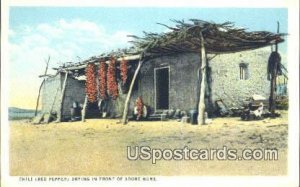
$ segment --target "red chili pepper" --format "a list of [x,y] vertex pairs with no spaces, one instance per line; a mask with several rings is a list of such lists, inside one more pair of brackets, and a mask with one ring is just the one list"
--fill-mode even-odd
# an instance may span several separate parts
[[139,96],[136,101],[137,113],[137,119],[140,119],[143,115],[143,105],[144,107],[143,101],[141,96]]
[[97,101],[97,86],[95,72],[96,69],[94,64],[91,63],[87,65],[86,70],[86,87],[85,89],[87,96],[89,102],[93,103]]
[[127,62],[123,57],[122,60],[120,63],[121,77],[123,86],[126,82],[127,78]]
[[102,99],[106,99],[107,97],[107,88],[106,71],[106,66],[105,62],[100,62],[100,67],[98,71],[99,83],[99,88],[100,98]]
[[113,101],[114,100],[118,97],[119,92],[118,94],[118,87],[116,77],[116,63],[114,57],[112,57],[108,66],[107,77],[107,83],[108,95],[112,97]]

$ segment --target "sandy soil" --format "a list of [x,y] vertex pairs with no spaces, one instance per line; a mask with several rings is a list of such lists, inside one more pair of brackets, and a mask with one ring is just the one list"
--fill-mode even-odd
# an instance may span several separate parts
[[[179,175],[287,175],[287,133],[288,129],[287,112],[283,110],[281,118],[247,122],[241,121],[237,118],[216,118],[211,124],[203,126],[184,124],[176,121],[158,122],[131,122],[127,125],[117,124],[118,120],[88,120],[84,123],[78,122],[41,125],[33,125],[25,121],[10,121],[10,175],[17,175],[138,175],[162,175],[166,176]],[[185,147],[201,149],[208,148],[216,149],[226,146],[240,150],[247,148],[278,148],[280,158],[276,161],[239,161],[219,160],[171,161],[162,160],[153,165],[150,161],[128,161],[127,156],[127,146],[141,146],[143,145],[163,149],[167,148],[176,149]]]

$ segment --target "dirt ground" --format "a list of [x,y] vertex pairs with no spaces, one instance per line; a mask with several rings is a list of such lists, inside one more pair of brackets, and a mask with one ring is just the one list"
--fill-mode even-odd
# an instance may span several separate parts
[[[160,175],[164,176],[181,175],[287,175],[287,143],[288,123],[286,111],[281,111],[282,117],[274,119],[266,119],[258,121],[242,121],[238,118],[219,118],[213,119],[212,123],[204,126],[185,124],[176,121],[156,122],[131,122],[127,125],[121,125],[117,120],[89,119],[85,123],[79,122],[53,123],[43,125],[33,125],[25,121],[10,121],[10,175],[23,175],[96,175],[100,176],[111,175]],[[149,161],[128,161],[127,156],[127,146],[143,146],[141,145],[164,149],[168,148],[173,149],[183,148],[185,146],[192,148],[203,149],[207,148],[218,149],[224,146],[241,150],[247,148],[260,148],[264,149],[271,148],[279,149],[278,160],[255,161],[223,160],[196,160],[190,161],[161,160],[154,164]]]

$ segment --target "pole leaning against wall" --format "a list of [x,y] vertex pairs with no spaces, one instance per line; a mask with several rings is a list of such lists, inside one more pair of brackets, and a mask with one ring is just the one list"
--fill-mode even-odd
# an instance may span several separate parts
[[44,84],[45,84],[47,72],[48,70],[50,60],[50,56],[48,56],[48,60],[46,62],[46,66],[44,74],[43,80],[39,88],[38,96],[37,99],[35,113],[35,118],[37,115],[39,104],[40,97],[41,93],[41,90]]
[[202,34],[200,31],[201,47],[201,56],[200,54],[201,60],[201,84],[200,96],[198,107],[198,124],[200,125],[204,125],[205,123],[205,99],[206,81],[206,74],[207,64],[206,53],[204,43],[204,39]]
[[86,112],[87,108],[88,98],[86,94],[83,106],[81,112],[81,116],[82,118],[81,117],[82,122],[85,122]]
[[135,71],[133,78],[131,82],[127,96],[125,101],[123,115],[122,120],[122,124],[124,124],[124,126],[127,122],[128,111],[129,105],[130,100],[134,84],[135,84],[135,81],[142,65],[144,60],[144,52],[142,52],[140,56],[140,57],[137,68]]
[[66,88],[67,84],[68,73],[66,70],[65,74],[65,78],[63,84],[63,85],[61,93],[60,104],[58,112],[58,117],[57,121],[60,122],[62,121],[62,116],[63,112],[62,108],[63,110],[63,104],[65,93]]
[[[276,41],[275,48],[275,52],[272,52],[271,56],[270,57],[269,62],[270,60],[272,61],[268,63],[272,63],[271,73],[270,88],[269,105],[269,111],[271,112],[271,116],[274,117],[275,117],[276,103],[276,88],[277,84],[276,82],[278,71],[280,64],[281,58],[279,53],[278,52],[278,44]],[[279,33],[279,26],[280,28],[279,22],[277,22],[277,33]],[[273,54],[273,58],[271,58],[272,56]]]

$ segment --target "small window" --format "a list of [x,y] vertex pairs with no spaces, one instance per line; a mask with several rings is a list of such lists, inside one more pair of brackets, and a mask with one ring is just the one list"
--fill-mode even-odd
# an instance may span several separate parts
[[248,64],[242,63],[241,62],[239,67],[240,69],[240,80],[245,80],[249,79],[249,75]]

